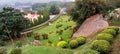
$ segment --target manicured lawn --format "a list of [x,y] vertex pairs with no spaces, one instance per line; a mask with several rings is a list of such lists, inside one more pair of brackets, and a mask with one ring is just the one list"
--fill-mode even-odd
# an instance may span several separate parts
[[70,50],[59,48],[48,46],[31,46],[23,48],[23,53],[21,54],[72,54],[74,53]]
[[[59,40],[59,36],[60,36],[63,38],[63,40],[67,40],[67,39],[71,38],[71,36],[73,32],[73,30],[71,28],[72,26],[76,24],[76,23],[71,20],[70,21],[70,16],[64,15],[63,15],[59,17],[56,21],[52,22],[52,25],[41,27],[43,28],[39,28],[35,30],[34,29],[34,33],[40,33],[38,34],[47,33],[49,37],[48,39],[54,43],[55,43],[56,45]],[[43,45],[46,44],[47,40],[40,40],[40,43],[41,41]],[[55,32],[61,30],[63,30],[63,33],[60,35],[58,33]],[[63,25],[59,28],[56,28],[56,24],[57,25],[59,24]],[[65,28],[68,27],[65,31],[64,28]],[[50,33],[51,33],[51,34],[50,35]]]

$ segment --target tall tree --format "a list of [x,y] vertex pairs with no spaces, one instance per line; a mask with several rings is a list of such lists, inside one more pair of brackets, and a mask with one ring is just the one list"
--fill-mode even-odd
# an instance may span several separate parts
[[[3,28],[2,31],[3,29],[2,33],[4,34],[0,34],[0,35],[5,36],[7,36],[13,43],[13,38],[18,38],[21,31],[26,28],[28,27],[29,20],[23,17],[23,13],[18,10],[15,9],[10,7],[6,7],[2,9],[4,10],[1,12],[0,13],[0,24],[1,22],[0,26]],[[6,38],[5,37],[5,39],[6,39]]]
[[75,0],[74,8],[73,6],[72,8],[69,13],[70,13],[71,16],[72,14],[73,19],[76,20],[81,19],[85,19],[93,15],[98,13],[105,14],[108,10],[109,9],[105,9],[109,7],[107,1],[105,0]]
[[45,8],[43,12],[43,21],[49,20],[50,16],[49,9],[47,8]]
[[50,10],[50,14],[55,15],[55,14],[59,14],[60,10],[59,7],[58,7],[54,5],[51,6],[49,12]]

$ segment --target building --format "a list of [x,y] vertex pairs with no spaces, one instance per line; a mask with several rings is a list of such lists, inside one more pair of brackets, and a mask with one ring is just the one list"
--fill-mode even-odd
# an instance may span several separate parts
[[25,15],[24,16],[24,17],[29,19],[30,21],[34,22],[35,18],[37,21],[38,17],[39,17],[41,16],[37,14],[33,14],[29,13]]

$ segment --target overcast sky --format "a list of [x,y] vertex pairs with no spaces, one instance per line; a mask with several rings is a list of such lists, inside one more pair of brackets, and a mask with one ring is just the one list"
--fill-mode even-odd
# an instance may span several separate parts
[[33,2],[41,2],[42,3],[52,1],[75,1],[73,0],[0,0],[0,3],[4,4],[7,3],[12,3],[19,2],[24,3],[31,2],[35,3]]

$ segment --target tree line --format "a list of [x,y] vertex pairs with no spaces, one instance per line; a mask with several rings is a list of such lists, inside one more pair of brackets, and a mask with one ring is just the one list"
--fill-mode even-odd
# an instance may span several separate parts
[[45,9],[43,15],[43,19],[41,16],[37,19],[39,20],[35,20],[34,23],[29,20],[30,19],[24,18],[25,13],[24,12],[20,12],[20,10],[9,7],[4,7],[2,11],[0,13],[0,41],[4,41],[11,40],[12,43],[15,43],[12,41],[16,38],[20,38],[21,36],[20,37],[20,32],[24,30],[25,29],[35,26],[44,22],[48,20],[49,20],[49,13],[48,9]]

